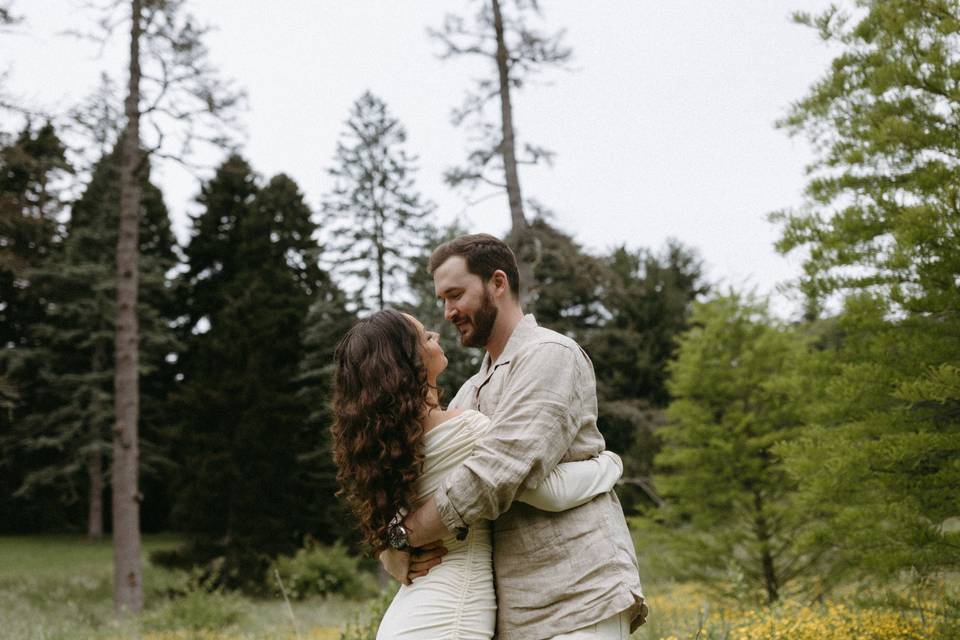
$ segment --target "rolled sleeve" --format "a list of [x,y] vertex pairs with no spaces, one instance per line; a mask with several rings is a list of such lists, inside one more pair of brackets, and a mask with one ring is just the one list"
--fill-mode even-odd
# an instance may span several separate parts
[[465,463],[445,478],[435,497],[444,525],[452,530],[481,519],[494,520],[509,508],[520,490],[538,486],[568,451],[581,426],[578,416],[582,415],[582,368],[587,363],[582,353],[563,344],[548,342],[534,345],[517,353],[511,361],[490,430],[478,443]]

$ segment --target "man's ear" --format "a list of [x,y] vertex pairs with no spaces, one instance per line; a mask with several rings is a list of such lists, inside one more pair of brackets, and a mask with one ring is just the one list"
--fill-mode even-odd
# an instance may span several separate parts
[[508,278],[505,272],[501,270],[495,270],[491,277],[491,282],[493,285],[496,296],[500,297],[504,295],[510,295],[510,287]]

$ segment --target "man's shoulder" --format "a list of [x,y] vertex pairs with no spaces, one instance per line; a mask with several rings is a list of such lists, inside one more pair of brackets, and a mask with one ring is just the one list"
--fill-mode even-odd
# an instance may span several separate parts
[[517,356],[526,358],[531,357],[548,357],[552,354],[576,358],[587,355],[581,346],[572,338],[549,328],[538,325],[531,328],[523,343],[517,351]]

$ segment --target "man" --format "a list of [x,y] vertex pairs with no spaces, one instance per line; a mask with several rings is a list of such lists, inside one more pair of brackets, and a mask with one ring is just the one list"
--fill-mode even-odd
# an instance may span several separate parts
[[[497,629],[500,640],[540,640],[546,638],[624,638],[645,619],[646,612],[633,544],[618,499],[613,491],[566,512],[548,513],[512,500],[521,489],[537,486],[558,462],[590,458],[604,449],[604,441],[596,425],[597,410],[596,389],[592,364],[577,343],[565,336],[538,326],[532,315],[524,316],[518,299],[519,276],[515,257],[507,245],[490,235],[478,234],[458,237],[434,250],[429,265],[438,298],[444,302],[445,318],[456,325],[463,344],[487,349],[480,372],[463,384],[449,408],[475,409],[489,416],[494,424],[490,434],[476,446],[470,458],[444,481],[432,498],[391,532],[400,546],[440,548],[435,542],[456,532],[462,536],[473,521],[494,519],[494,564],[498,605]],[[396,577],[405,582],[425,573],[435,564],[442,549],[415,557],[408,570]]]

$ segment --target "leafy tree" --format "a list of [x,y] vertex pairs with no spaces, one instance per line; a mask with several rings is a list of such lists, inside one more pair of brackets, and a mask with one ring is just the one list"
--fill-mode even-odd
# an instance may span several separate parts
[[[536,242],[528,233],[529,222],[525,214],[518,169],[519,165],[551,161],[553,154],[546,148],[528,143],[519,149],[513,117],[513,93],[534,77],[550,67],[562,66],[571,58],[572,50],[563,43],[563,30],[548,35],[531,25],[542,15],[538,0],[515,0],[512,9],[499,0],[480,0],[472,25],[459,16],[448,13],[441,28],[428,33],[445,47],[440,55],[444,59],[461,56],[478,56],[489,61],[495,74],[477,79],[473,89],[467,92],[462,106],[453,110],[452,121],[457,126],[468,124],[474,135],[474,143],[470,149],[464,166],[450,169],[445,176],[448,183],[454,186],[462,185],[473,189],[480,185],[489,185],[507,192],[511,217],[511,229],[508,240],[517,253],[521,278],[521,301],[533,310],[529,292],[536,289],[534,265],[540,259]],[[499,101],[499,115],[493,123],[488,114],[488,104]]]
[[791,587],[791,583],[811,569],[816,558],[803,555],[795,541],[804,530],[806,519],[794,503],[795,482],[789,478],[773,445],[795,439],[804,428],[804,380],[798,373],[806,348],[800,335],[773,322],[763,304],[731,294],[695,305],[690,330],[680,338],[677,359],[670,367],[669,389],[673,397],[667,413],[671,423],[661,431],[665,446],[656,458],[657,482],[666,502],[656,516],[666,528],[679,562],[676,575],[690,575],[721,589],[742,588],[751,593],[763,593],[767,602],[774,602]]
[[362,309],[381,309],[389,303],[399,301],[398,291],[411,267],[412,256],[423,246],[426,218],[434,209],[434,205],[424,200],[414,187],[415,159],[403,148],[407,134],[399,120],[391,115],[385,102],[368,91],[354,102],[345,131],[338,142],[335,157],[336,166],[328,171],[335,181],[335,187],[325,196],[323,204],[325,229],[330,240],[327,248],[328,258],[339,274],[358,283],[355,288],[355,304]]
[[623,246],[616,248],[602,259],[601,299],[604,311],[603,324],[585,335],[584,345],[593,357],[597,376],[603,432],[611,448],[624,453],[625,474],[620,493],[626,511],[648,505],[660,506],[661,500],[652,481],[653,461],[661,446],[658,433],[665,423],[664,410],[671,398],[667,388],[668,365],[676,353],[676,339],[688,329],[694,301],[706,294],[709,288],[704,280],[701,261],[694,251],[670,240],[658,253],[648,249],[630,250]]
[[[183,384],[178,394],[181,427],[177,438],[182,465],[174,518],[188,535],[191,558],[209,563],[216,583],[253,589],[262,583],[267,558],[291,551],[317,525],[317,510],[308,506],[317,500],[316,487],[310,485],[311,473],[324,471],[307,463],[321,443],[319,435],[304,430],[323,417],[322,399],[310,397],[311,390],[328,383],[316,361],[302,365],[305,334],[311,339],[307,346],[321,353],[329,348],[333,326],[311,326],[307,331],[308,311],[313,304],[315,322],[330,320],[342,327],[346,320],[341,298],[318,266],[311,213],[295,183],[284,175],[276,176],[263,187],[241,157],[231,156],[204,187],[201,198],[208,208],[194,221],[195,231],[187,254],[198,262],[191,264],[186,280],[193,293],[187,298],[199,306],[190,316],[206,318],[209,327],[198,326],[183,362]],[[309,384],[311,377],[321,377],[321,384]],[[218,264],[221,267],[213,271],[206,264]]]
[[817,150],[803,208],[772,215],[782,225],[781,252],[803,251],[805,273],[800,285],[808,299],[808,315],[815,318],[830,300],[844,300],[834,344],[822,354],[821,375],[827,382],[811,407],[813,427],[806,437],[781,449],[807,500],[825,518],[812,546],[837,552],[850,570],[889,577],[908,567],[922,577],[960,565],[960,534],[942,525],[958,514],[955,489],[960,483],[960,295],[957,277],[960,272],[960,209],[960,142],[955,133],[960,124],[960,61],[956,54],[960,23],[960,7],[956,2],[937,0],[876,0],[857,2],[852,12],[835,7],[819,15],[799,14],[795,18],[842,48],[826,75],[792,109],[781,125],[792,134],[807,134]]

